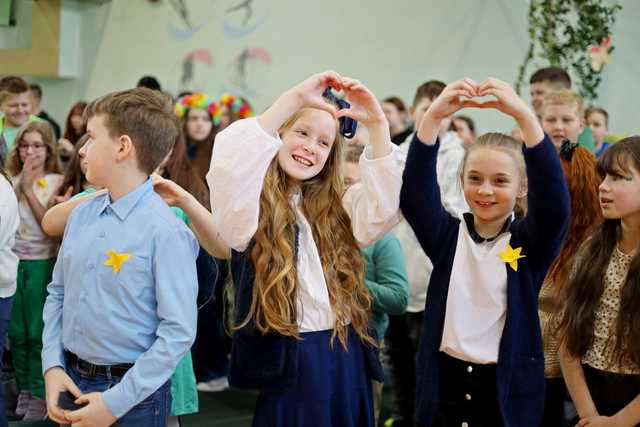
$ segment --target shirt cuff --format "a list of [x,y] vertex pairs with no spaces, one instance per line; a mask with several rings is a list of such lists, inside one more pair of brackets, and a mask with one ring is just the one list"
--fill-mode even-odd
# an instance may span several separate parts
[[406,153],[396,145],[392,145],[392,150],[387,155],[377,158],[373,158],[371,152],[373,148],[371,146],[367,145],[359,160],[361,166],[374,168],[387,165],[393,164],[395,163],[404,165],[406,158]]
[[123,416],[139,403],[134,401],[131,396],[127,396],[122,389],[121,382],[113,387],[103,392],[103,400],[110,411],[115,417],[120,418]]
[[56,367],[60,367],[65,370],[64,354],[62,350],[59,352],[49,351],[45,353],[44,350],[42,356],[42,371],[43,375],[50,369]]

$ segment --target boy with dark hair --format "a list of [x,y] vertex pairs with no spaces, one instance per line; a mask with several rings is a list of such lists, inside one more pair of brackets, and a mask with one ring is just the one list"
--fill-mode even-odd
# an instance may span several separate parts
[[545,96],[552,91],[563,89],[571,89],[571,78],[565,70],[557,67],[547,67],[538,70],[532,74],[529,82],[530,84],[530,88],[531,102],[535,112],[539,115],[539,111]]
[[[153,190],[150,175],[172,148],[179,131],[170,100],[162,93],[143,88],[108,94],[92,102],[85,111],[90,139],[81,150],[87,167],[86,178],[94,184],[105,188],[109,191],[76,207],[69,218],[44,309],[43,362],[49,417],[58,423],[106,426],[118,422],[118,426],[166,425],[170,407],[170,378],[178,362],[191,346],[195,338],[197,279],[195,261],[199,247],[193,235]],[[62,411],[59,404],[69,391],[80,409]]]
[[12,147],[19,128],[26,122],[37,120],[36,116],[30,114],[31,106],[29,95],[29,87],[26,81],[19,77],[15,76],[8,76],[0,79],[0,167],[2,167]]

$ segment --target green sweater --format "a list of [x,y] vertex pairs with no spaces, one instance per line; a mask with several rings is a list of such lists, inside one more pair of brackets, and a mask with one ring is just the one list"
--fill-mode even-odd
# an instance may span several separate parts
[[388,233],[382,239],[362,250],[366,265],[366,272],[365,281],[373,300],[373,306],[372,327],[377,331],[379,341],[383,339],[388,325],[388,314],[399,315],[405,312],[408,301],[408,283],[404,256],[399,241],[392,233]]

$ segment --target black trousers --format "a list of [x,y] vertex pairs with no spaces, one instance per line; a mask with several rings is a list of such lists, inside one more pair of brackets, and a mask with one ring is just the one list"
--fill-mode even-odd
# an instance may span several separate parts
[[585,364],[582,364],[586,381],[588,388],[599,414],[606,416],[613,416],[640,394],[640,375],[629,375],[612,373],[599,370]]
[[438,407],[434,421],[431,427],[458,427],[462,426],[477,427],[499,427],[503,425],[497,399],[496,380],[496,364],[482,365],[476,364],[457,359],[440,352],[440,367],[439,374],[440,378]]
[[567,394],[567,389],[563,377],[559,377],[557,378],[545,378],[545,404],[543,418],[540,425],[542,427],[562,427],[566,426],[565,417],[564,405]]
[[389,324],[386,337],[386,350],[389,357],[391,372],[392,387],[391,391],[392,397],[392,415],[394,419],[394,427],[414,426],[415,411],[416,363],[416,358],[422,327],[423,312],[412,313],[408,312],[402,315],[389,316]]

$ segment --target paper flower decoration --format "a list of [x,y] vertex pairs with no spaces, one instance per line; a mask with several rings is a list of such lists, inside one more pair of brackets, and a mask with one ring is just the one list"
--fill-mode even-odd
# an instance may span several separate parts
[[131,255],[130,253],[118,253],[112,250],[108,250],[106,254],[108,258],[104,263],[105,266],[111,266],[114,274],[119,273],[123,264],[129,260]]
[[499,252],[499,256],[504,262],[509,264],[514,271],[518,271],[518,259],[525,258],[525,255],[521,255],[522,247],[514,248],[513,249],[508,243],[506,247],[503,251]]
[[610,54],[612,50],[611,41],[611,35],[603,40],[599,45],[597,44],[590,45],[588,49],[588,54],[591,61],[591,65],[592,69],[596,72],[600,72],[604,66],[610,62]]
[[41,188],[46,188],[48,184],[48,183],[45,178],[41,178],[36,181],[36,185]]

